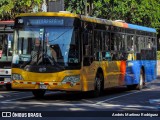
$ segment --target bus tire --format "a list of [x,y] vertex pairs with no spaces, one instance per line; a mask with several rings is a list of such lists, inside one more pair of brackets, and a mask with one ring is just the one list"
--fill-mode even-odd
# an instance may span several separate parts
[[7,90],[12,90],[11,84],[7,84],[5,85],[6,89]]
[[143,89],[143,88],[145,84],[145,79],[143,70],[141,69],[140,73],[139,84],[129,85],[127,86],[128,90],[139,90]]
[[46,91],[44,90],[33,90],[32,93],[34,96],[34,97],[39,98],[43,98]]
[[93,97],[99,97],[102,93],[104,89],[104,78],[102,73],[100,72],[101,73],[97,73],[95,80],[95,85],[93,93]]
[[140,73],[139,84],[136,85],[136,89],[139,90],[143,89],[143,88],[145,84],[145,78],[144,71],[141,69]]

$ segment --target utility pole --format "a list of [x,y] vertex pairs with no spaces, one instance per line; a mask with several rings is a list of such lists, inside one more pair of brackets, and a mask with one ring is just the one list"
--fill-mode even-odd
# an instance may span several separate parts
[[90,16],[92,16],[93,10],[93,0],[88,0],[89,2],[89,11],[88,12]]
[[89,15],[91,16],[92,15],[93,7],[93,0],[83,0],[84,4],[85,9],[84,7],[84,13],[86,16]]
[[47,12],[47,5],[46,0],[43,0],[42,9],[43,12]]
[[85,16],[89,15],[88,14],[87,7],[87,0],[84,0],[85,11],[84,12]]

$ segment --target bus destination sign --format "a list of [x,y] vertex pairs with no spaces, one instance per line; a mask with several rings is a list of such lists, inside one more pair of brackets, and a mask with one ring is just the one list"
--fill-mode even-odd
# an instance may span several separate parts
[[60,26],[64,25],[64,20],[63,19],[51,18],[46,18],[42,19],[44,18],[40,18],[38,19],[30,19],[28,20],[27,25],[53,25]]

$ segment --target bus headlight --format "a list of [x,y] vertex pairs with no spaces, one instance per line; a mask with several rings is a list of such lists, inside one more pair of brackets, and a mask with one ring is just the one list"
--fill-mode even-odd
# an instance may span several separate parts
[[19,74],[12,74],[12,80],[23,80],[23,77]]
[[73,84],[74,83],[80,82],[80,75],[77,75],[73,76],[67,76],[63,79],[62,83],[66,83],[69,82]]

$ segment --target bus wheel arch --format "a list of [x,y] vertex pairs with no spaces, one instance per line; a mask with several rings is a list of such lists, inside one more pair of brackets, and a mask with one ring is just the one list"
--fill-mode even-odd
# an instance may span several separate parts
[[139,90],[143,89],[143,88],[145,85],[145,69],[143,65],[140,70],[139,77],[138,81],[139,79],[139,83],[138,84],[128,85],[127,86],[128,89],[131,90],[136,90],[134,89]]
[[100,96],[102,93],[104,89],[104,76],[102,68],[98,68],[97,72],[95,77],[94,86],[93,96],[96,97]]
[[143,65],[140,70],[139,81],[138,86],[137,84],[136,89],[141,90],[145,85],[145,69]]

